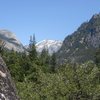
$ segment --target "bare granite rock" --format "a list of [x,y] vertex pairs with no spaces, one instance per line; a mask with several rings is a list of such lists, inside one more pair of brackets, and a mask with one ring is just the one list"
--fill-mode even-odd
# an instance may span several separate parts
[[11,81],[11,76],[8,70],[6,65],[3,60],[1,56],[0,57],[0,100],[19,100],[19,99],[16,93],[16,89],[14,84],[12,80]]

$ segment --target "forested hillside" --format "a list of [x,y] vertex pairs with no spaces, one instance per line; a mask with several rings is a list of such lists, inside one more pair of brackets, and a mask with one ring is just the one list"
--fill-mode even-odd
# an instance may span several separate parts
[[35,42],[31,42],[30,45],[30,47],[29,54],[23,53],[19,53],[12,50],[13,51],[10,51],[2,50],[1,53],[6,63],[7,64],[13,79],[16,84],[17,90],[18,93],[21,100],[99,100],[100,98],[100,66],[99,68],[100,60],[100,50],[98,49],[95,56],[95,63],[90,61],[80,65],[76,63],[71,64],[69,63],[66,64],[61,66],[58,68],[56,65],[56,57],[55,53],[51,56],[47,53],[49,52],[44,49],[41,54],[42,55],[38,55],[37,51],[36,53]]
[[100,100],[100,0],[0,0],[0,100]]

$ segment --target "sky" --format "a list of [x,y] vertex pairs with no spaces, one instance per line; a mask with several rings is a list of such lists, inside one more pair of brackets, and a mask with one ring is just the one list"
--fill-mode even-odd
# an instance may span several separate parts
[[25,45],[29,43],[29,41],[30,35],[31,35],[35,34],[37,42],[46,39],[61,40],[63,41],[66,36],[73,33],[75,31],[76,31],[79,26],[84,22],[89,20],[93,15],[93,14],[100,13],[100,0],[0,0],[0,29],[5,29],[9,30],[14,33],[21,42]]

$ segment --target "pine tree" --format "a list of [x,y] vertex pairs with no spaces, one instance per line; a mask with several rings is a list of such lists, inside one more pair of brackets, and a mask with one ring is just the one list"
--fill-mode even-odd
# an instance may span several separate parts
[[51,62],[50,60],[51,64],[51,72],[55,72],[56,60],[56,54],[54,52],[51,57]]
[[40,63],[42,67],[43,65],[42,70],[44,70],[44,72],[47,72],[49,68],[50,62],[50,56],[48,52],[49,51],[44,48],[41,53],[40,58]]
[[33,37],[31,34],[30,39],[29,47],[32,48],[33,45],[37,45],[36,44],[35,34],[33,34]]
[[44,48],[41,53],[40,58],[42,66],[43,65],[45,65],[47,56],[48,56],[48,51]]
[[98,66],[100,63],[100,48],[96,50],[95,58],[95,62]]
[[32,36],[34,37],[30,36],[30,45],[29,43],[30,48],[29,52],[29,56],[32,61],[35,61],[37,58],[37,53],[36,48],[35,44],[36,46],[35,35]]

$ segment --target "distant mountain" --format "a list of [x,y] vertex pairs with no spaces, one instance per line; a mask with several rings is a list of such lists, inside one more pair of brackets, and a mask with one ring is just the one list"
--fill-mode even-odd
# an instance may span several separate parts
[[4,29],[5,30],[0,30],[0,40],[3,40],[5,43],[5,48],[9,49],[7,50],[12,50],[13,48],[14,51],[23,52],[24,50],[24,48],[20,41],[16,38],[15,34],[9,31]]
[[91,19],[87,22],[83,23],[74,33],[66,37],[64,41],[63,42],[61,49],[57,52],[57,62],[61,64],[68,62],[72,62],[73,63],[75,62],[82,63],[89,60],[93,60],[94,62],[95,51],[98,50],[96,49],[100,47],[100,14],[97,14],[93,15]]
[[36,44],[36,48],[38,52],[42,52],[43,49],[49,50],[48,51],[51,55],[53,52],[57,52],[61,47],[62,45],[62,41],[52,40],[44,40],[42,41],[41,41]]

